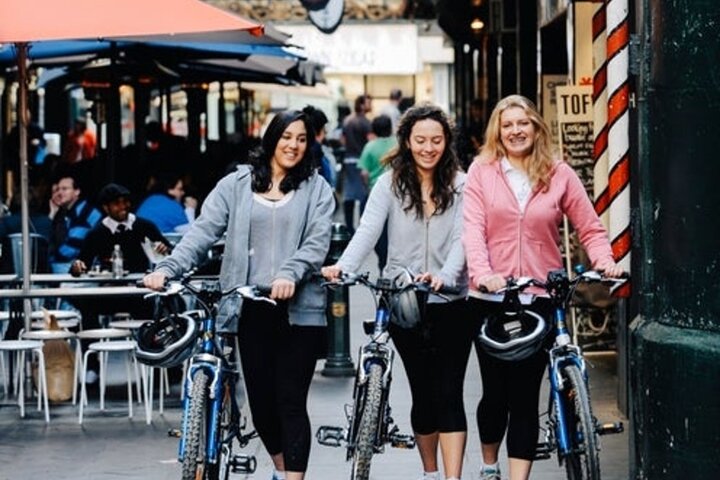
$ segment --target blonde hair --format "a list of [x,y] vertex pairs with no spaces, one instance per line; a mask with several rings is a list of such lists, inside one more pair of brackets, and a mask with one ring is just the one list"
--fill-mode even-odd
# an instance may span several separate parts
[[500,134],[501,130],[500,123],[501,115],[505,110],[516,107],[523,109],[535,127],[535,141],[531,152],[525,160],[527,173],[533,188],[546,192],[549,187],[555,160],[554,150],[551,144],[551,136],[549,128],[539,113],[533,102],[521,95],[510,95],[500,100],[492,111],[485,134],[486,143],[482,147],[480,158],[492,161],[496,161],[508,155],[502,143]]

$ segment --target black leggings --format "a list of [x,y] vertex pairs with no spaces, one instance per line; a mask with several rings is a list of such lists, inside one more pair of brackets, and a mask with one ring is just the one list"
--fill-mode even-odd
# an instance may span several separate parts
[[304,472],[307,468],[311,442],[311,429],[307,408],[307,396],[318,356],[326,347],[325,327],[297,326],[288,324],[287,304],[281,303],[277,307],[261,302],[244,301],[238,330],[241,361],[253,423],[269,455],[283,454],[286,470]]
[[[507,430],[507,449],[509,457],[530,460],[534,459],[538,439],[539,423],[538,411],[539,407],[539,392],[547,362],[547,351],[543,348],[530,357],[520,361],[504,361],[488,355],[476,341],[476,349],[482,377],[483,395],[477,407],[477,423],[481,441],[485,444],[500,443]],[[551,312],[549,302],[536,301],[533,309],[548,319]],[[470,299],[474,311],[487,312],[488,307],[486,302]]]
[[472,339],[477,328],[468,315],[467,302],[463,300],[446,303],[428,304],[425,319],[425,324],[418,328],[404,329],[391,323],[389,330],[395,346],[403,362],[407,374],[412,396],[411,422],[413,430],[418,434],[424,435],[439,432],[463,432],[467,430],[467,426],[463,400],[463,385]]

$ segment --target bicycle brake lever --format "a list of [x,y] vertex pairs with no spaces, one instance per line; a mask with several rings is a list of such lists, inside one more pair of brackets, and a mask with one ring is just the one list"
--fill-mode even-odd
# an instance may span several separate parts
[[237,293],[243,298],[249,299],[255,301],[260,301],[269,303],[272,305],[276,306],[277,302],[274,300],[265,296],[257,294],[257,289],[252,286],[244,286],[237,289]]
[[164,290],[152,292],[144,295],[143,298],[147,299],[155,297],[168,296],[175,295],[181,292],[183,288],[182,284],[178,283],[170,283]]

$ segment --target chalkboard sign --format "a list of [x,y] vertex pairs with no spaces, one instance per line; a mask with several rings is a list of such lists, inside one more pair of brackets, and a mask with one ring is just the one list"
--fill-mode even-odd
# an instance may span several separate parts
[[573,167],[580,177],[587,191],[592,195],[594,167],[593,154],[593,127],[592,86],[559,86],[556,93],[560,136],[560,146],[564,160]]

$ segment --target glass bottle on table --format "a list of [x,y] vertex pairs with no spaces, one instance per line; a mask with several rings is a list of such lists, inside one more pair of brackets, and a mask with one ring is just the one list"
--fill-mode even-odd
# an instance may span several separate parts
[[124,274],[124,269],[123,254],[119,244],[115,244],[113,250],[111,258],[111,262],[112,272],[114,278],[121,278]]

